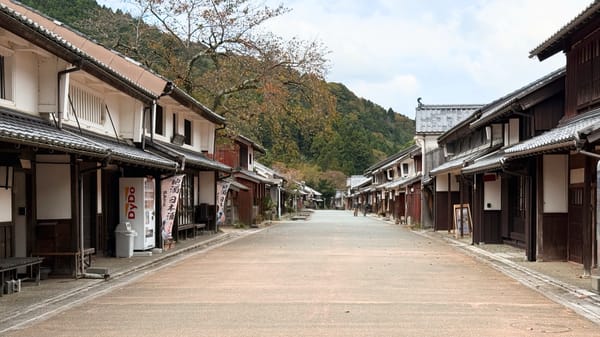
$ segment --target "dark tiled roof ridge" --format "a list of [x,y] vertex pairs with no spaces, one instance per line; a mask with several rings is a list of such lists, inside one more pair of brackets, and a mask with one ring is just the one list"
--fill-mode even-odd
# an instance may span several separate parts
[[[534,91],[540,87],[566,74],[566,67],[563,66],[550,73],[527,84],[487,104],[480,109],[482,116],[470,124],[474,127],[493,117],[493,113],[499,111],[503,108],[515,102],[519,98],[521,98]],[[485,114],[491,111],[493,112],[488,115]]]
[[544,84],[548,81],[552,80],[556,77],[562,76],[562,74],[566,73],[566,65],[559,68],[531,82],[503,96],[485,105],[480,109],[483,111],[511,97],[518,96],[519,94],[527,91],[527,93],[531,90],[536,89],[540,85]]
[[483,104],[422,104],[418,106],[417,105],[417,110],[434,109],[454,109],[458,110],[471,109],[477,109],[485,105]]

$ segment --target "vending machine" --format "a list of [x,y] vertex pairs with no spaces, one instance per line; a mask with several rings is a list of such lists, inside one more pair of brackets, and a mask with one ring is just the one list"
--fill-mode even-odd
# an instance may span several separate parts
[[147,250],[155,247],[155,183],[153,178],[149,177],[129,177],[127,178],[120,178],[119,182],[120,198],[120,219],[121,223],[130,222],[131,228],[138,233],[134,238],[133,250]]

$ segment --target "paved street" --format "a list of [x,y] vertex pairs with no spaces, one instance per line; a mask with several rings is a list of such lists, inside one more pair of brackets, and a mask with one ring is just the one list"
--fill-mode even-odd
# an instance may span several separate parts
[[169,265],[51,317],[17,331],[7,332],[6,336],[548,336],[600,336],[600,327],[447,244],[413,233],[402,227],[367,217],[354,217],[348,211],[317,211],[310,220],[282,223],[213,250],[190,255],[187,259]]

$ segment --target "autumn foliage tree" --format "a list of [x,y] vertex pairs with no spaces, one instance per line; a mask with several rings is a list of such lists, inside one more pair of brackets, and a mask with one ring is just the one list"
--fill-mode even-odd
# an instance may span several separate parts
[[[98,6],[95,0],[20,0],[67,24],[107,46],[139,62],[169,79],[214,111],[228,118],[227,136],[241,134],[258,142],[267,149],[267,154],[258,160],[268,165],[282,163],[290,169],[299,171],[302,180],[318,183],[321,177],[333,182],[331,176],[358,174],[375,162],[398,151],[410,141],[414,132],[414,121],[355,95],[341,83],[326,83],[325,78],[328,67],[327,50],[320,42],[281,38],[267,31],[264,24],[269,20],[283,15],[290,10],[282,6],[268,7],[260,0],[123,0],[128,8],[139,8],[128,12]],[[342,179],[336,179],[334,185],[339,186]]]
[[[281,5],[272,8],[251,0],[135,0],[140,9],[139,22],[152,23],[164,33],[160,39],[150,42],[144,34],[153,34],[153,26],[147,26],[146,30],[138,30],[135,39],[121,43],[121,48],[138,52],[141,61],[156,68],[168,78],[174,79],[176,85],[195,96],[214,111],[228,118],[232,127],[243,132],[241,125],[251,126],[250,130],[256,130],[259,115],[266,113],[279,115],[287,113],[290,108],[289,95],[295,93],[309,96],[321,93],[322,80],[327,69],[326,50],[318,41],[305,41],[298,39],[287,40],[261,29],[266,21],[286,13],[288,9]],[[150,48],[146,48],[141,44],[151,42]],[[333,106],[324,107],[333,111]]]

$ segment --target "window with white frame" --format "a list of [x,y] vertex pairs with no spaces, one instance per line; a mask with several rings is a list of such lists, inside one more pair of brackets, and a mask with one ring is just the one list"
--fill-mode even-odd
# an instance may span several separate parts
[[393,168],[391,168],[386,171],[387,176],[387,180],[393,180],[394,176],[394,172]]
[[100,125],[104,125],[105,118],[104,99],[98,95],[82,88],[77,86],[72,85],[69,87],[68,108],[69,115],[75,115],[80,120]]
[[409,174],[409,164],[407,163],[402,163],[402,176],[408,176]]

